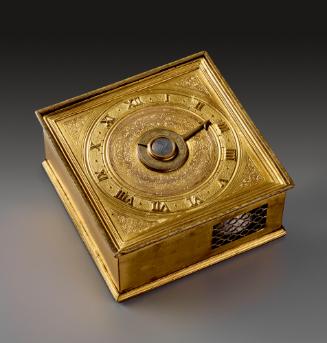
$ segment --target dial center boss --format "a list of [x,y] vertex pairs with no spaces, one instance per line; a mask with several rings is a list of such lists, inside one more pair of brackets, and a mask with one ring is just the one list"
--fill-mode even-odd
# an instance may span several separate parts
[[186,162],[189,154],[188,148],[186,142],[197,133],[203,129],[207,130],[211,122],[207,120],[183,135],[180,135],[173,131],[159,128],[152,129],[143,134],[138,144],[138,156],[140,160],[147,168],[161,172],[166,172],[178,169]]
[[178,150],[174,141],[166,137],[158,137],[154,139],[147,145],[147,149],[149,154],[156,159],[164,161],[170,160],[176,157]]

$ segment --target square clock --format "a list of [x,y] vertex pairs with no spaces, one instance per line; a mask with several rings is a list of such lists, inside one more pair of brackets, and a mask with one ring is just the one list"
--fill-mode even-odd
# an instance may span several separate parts
[[206,52],[200,52],[177,61],[54,105],[35,111],[43,128],[45,147],[45,158],[43,166],[115,299],[121,301],[152,289],[285,235],[282,219],[286,191],[293,186],[293,182],[239,102]]

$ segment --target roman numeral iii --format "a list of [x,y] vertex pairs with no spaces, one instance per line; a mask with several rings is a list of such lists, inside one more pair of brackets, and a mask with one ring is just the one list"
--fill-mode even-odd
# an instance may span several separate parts
[[221,121],[222,122],[218,122],[217,124],[219,128],[222,133],[229,130],[229,128],[225,122]]
[[236,160],[237,158],[237,154],[236,149],[226,149],[226,160]]

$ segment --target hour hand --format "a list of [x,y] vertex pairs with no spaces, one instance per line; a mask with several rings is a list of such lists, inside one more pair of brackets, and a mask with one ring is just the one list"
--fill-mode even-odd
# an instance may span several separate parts
[[209,120],[205,121],[198,126],[193,129],[187,133],[183,135],[182,136],[184,140],[185,141],[186,141],[192,137],[197,133],[203,129],[208,130],[209,125],[210,127],[211,122],[212,121]]

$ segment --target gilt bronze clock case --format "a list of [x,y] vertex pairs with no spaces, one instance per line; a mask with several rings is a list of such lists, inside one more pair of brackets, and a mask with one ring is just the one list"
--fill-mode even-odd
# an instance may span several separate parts
[[286,192],[294,184],[238,101],[207,53],[201,52],[169,64],[49,107],[36,111],[43,128],[45,145],[45,169],[115,299],[121,301],[268,242],[286,234],[281,222]]

